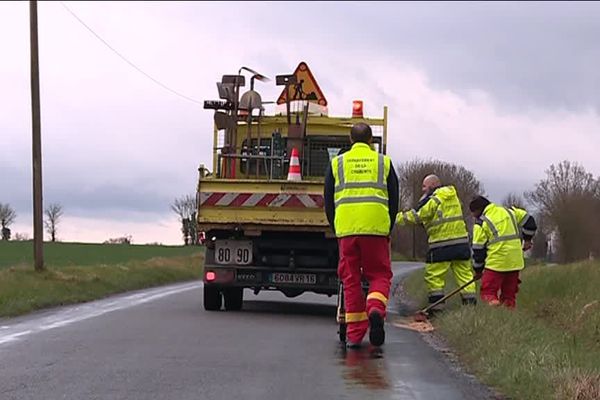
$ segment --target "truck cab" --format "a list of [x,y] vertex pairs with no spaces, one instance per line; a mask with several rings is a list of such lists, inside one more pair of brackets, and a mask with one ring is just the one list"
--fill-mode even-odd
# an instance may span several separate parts
[[[204,232],[206,251],[204,271],[204,309],[209,310],[240,310],[243,305],[244,288],[257,294],[264,290],[277,290],[292,298],[308,291],[331,296],[338,291],[337,269],[338,259],[337,242],[328,224],[323,207],[324,177],[332,158],[350,147],[349,133],[352,125],[361,121],[370,124],[373,130],[375,147],[379,152],[385,152],[387,133],[387,107],[383,109],[383,118],[364,118],[361,101],[354,101],[350,117],[332,117],[328,115],[327,102],[305,62],[300,64],[293,74],[277,76],[276,83],[284,88],[271,115],[265,113],[266,103],[254,88],[256,81],[267,81],[263,75],[251,70],[250,90],[239,96],[245,82],[244,75],[225,75],[217,85],[221,101],[205,101],[205,108],[214,110],[213,151],[212,171],[204,166],[200,166],[197,193],[197,222],[199,231]],[[300,176],[288,175],[290,164],[300,166]],[[290,160],[292,154],[297,155],[297,160]]]

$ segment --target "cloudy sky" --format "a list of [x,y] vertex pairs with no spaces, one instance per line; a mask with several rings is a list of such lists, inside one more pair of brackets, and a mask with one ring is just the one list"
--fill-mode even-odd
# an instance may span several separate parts
[[[567,158],[579,162],[596,175],[600,174],[600,45],[600,3],[369,3],[129,2],[64,2],[72,11],[113,47],[157,80],[196,101],[217,98],[215,83],[224,73],[235,73],[242,64],[269,76],[291,72],[301,60],[309,64],[328,100],[330,115],[350,115],[352,99],[363,99],[368,116],[381,116],[383,105],[390,106],[390,154],[397,163],[415,158],[434,158],[462,164],[476,173],[492,198],[500,201],[507,192],[529,190],[550,164]],[[136,242],[179,243],[178,221],[168,207],[174,197],[194,192],[198,163],[211,163],[212,115],[198,104],[172,94],[132,68],[92,35],[58,2],[39,3],[44,201],[63,203],[66,213],[58,235],[64,241],[98,241],[130,233]],[[19,214],[12,231],[31,234],[31,140],[28,2],[0,2],[0,202],[12,204]],[[275,99],[279,91],[274,85],[259,85],[264,98]]]

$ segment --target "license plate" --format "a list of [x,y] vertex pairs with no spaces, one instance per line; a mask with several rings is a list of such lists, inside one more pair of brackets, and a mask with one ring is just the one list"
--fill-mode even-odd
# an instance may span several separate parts
[[215,242],[215,263],[223,265],[248,265],[252,263],[252,249],[253,249],[251,241],[219,240]]
[[298,284],[317,284],[317,276],[314,274],[309,274],[287,273],[273,273],[271,277],[272,282],[275,283]]

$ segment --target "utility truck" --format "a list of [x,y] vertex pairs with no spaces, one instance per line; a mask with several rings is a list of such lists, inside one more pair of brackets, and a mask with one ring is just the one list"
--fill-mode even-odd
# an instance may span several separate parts
[[[256,294],[264,290],[278,290],[290,298],[308,291],[331,296],[338,292],[337,266],[338,262],[337,242],[325,216],[323,195],[325,174],[331,159],[350,146],[349,134],[351,126],[360,121],[372,125],[375,149],[385,154],[387,135],[387,107],[383,108],[383,118],[364,118],[362,101],[353,101],[351,117],[332,117],[328,115],[327,101],[306,63],[301,62],[293,74],[276,76],[276,82],[283,90],[276,102],[265,102],[254,86],[268,82],[266,76],[243,66],[236,75],[224,75],[217,85],[220,100],[205,101],[204,108],[214,110],[213,158],[212,169],[200,165],[197,192],[197,229],[205,235],[204,308],[208,310],[240,310],[243,304],[244,289],[251,289]],[[244,71],[249,72],[250,89],[239,95],[246,83]],[[292,162],[294,173],[289,174],[291,153],[298,156]],[[266,114],[265,107],[275,108],[271,115]],[[296,172],[298,162],[300,167],[300,177]]]

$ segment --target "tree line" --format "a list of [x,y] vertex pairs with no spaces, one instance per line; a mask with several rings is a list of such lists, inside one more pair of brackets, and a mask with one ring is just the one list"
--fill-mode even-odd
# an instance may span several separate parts
[[[44,227],[52,242],[56,242],[57,240],[58,226],[64,214],[63,205],[56,203],[51,203],[44,209]],[[0,203],[0,214],[1,240],[7,241],[13,239],[12,231],[10,228],[16,220],[17,214],[14,208],[9,203]],[[27,235],[16,233],[13,240],[28,240]]]
[[[578,163],[566,160],[552,165],[545,171],[545,177],[535,184],[532,190],[521,193],[511,192],[501,201],[489,199],[508,207],[513,206],[524,208],[534,215],[538,223],[538,229],[531,256],[536,258],[559,262],[569,262],[596,257],[600,252],[600,178],[594,176]],[[400,201],[401,209],[410,209],[416,205],[421,195],[421,182],[426,175],[433,173],[439,176],[444,184],[451,184],[455,186],[462,203],[466,221],[470,230],[474,222],[468,213],[467,203],[477,194],[485,195],[484,187],[472,172],[461,166],[436,160],[422,160],[418,159],[397,165],[397,170],[401,188]],[[396,227],[392,239],[393,249],[406,257],[416,259],[424,257],[427,250],[427,237],[422,227]]]

